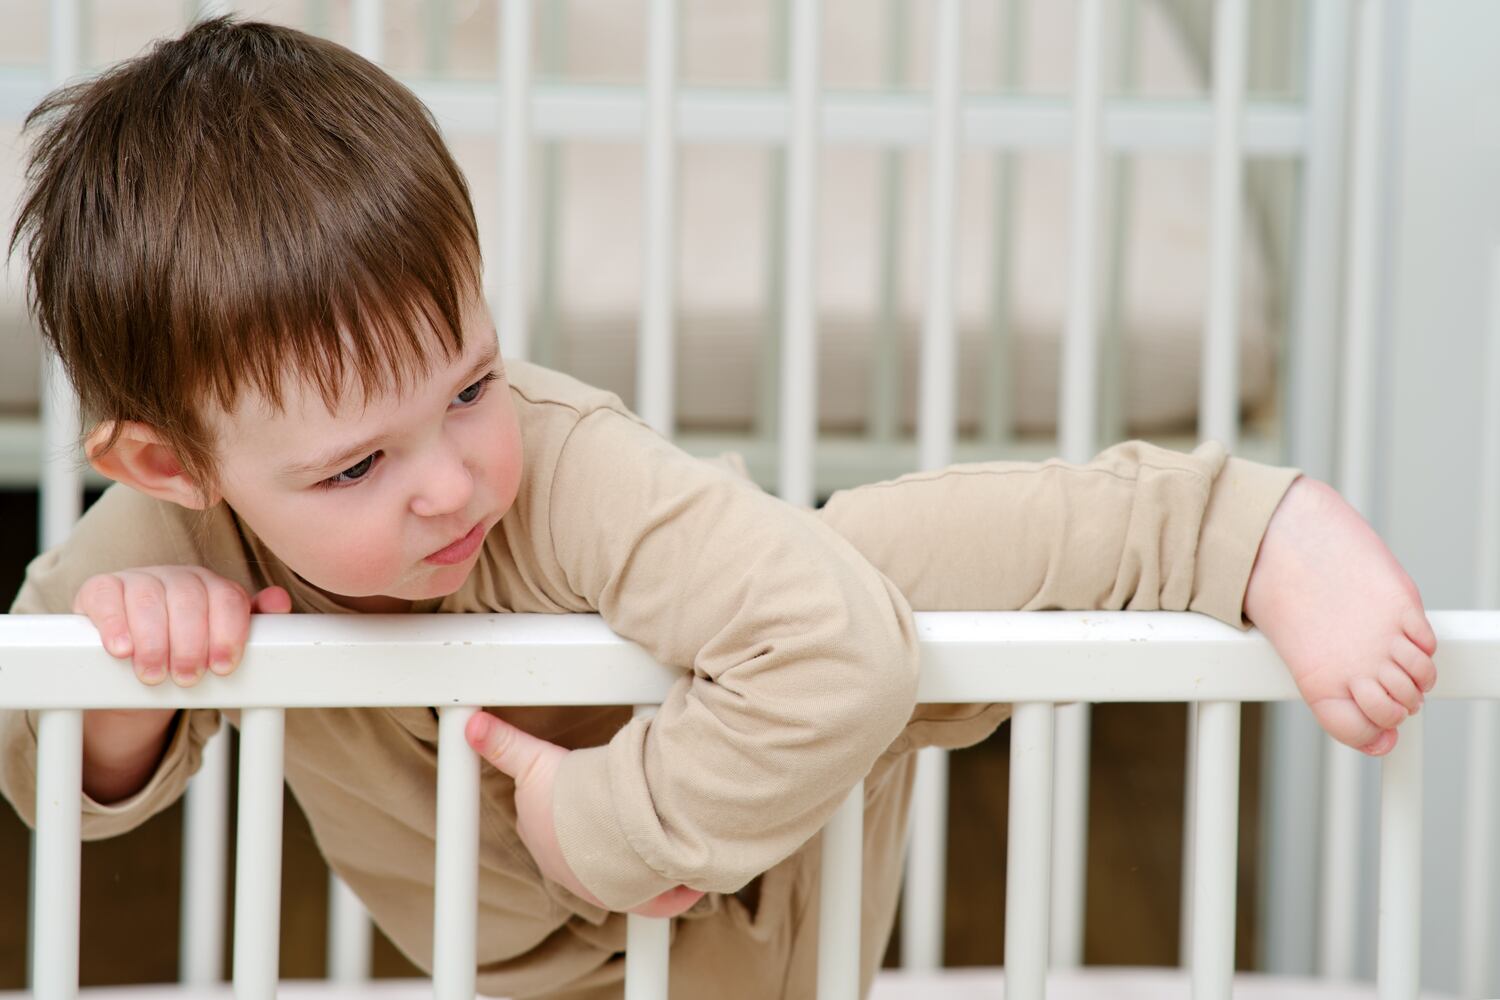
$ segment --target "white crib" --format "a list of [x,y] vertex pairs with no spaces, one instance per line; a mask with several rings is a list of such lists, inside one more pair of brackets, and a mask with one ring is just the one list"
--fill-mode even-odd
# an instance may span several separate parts
[[[234,978],[236,997],[273,997],[277,990],[283,714],[287,707],[435,704],[440,712],[433,994],[443,998],[474,997],[479,762],[462,735],[476,705],[655,704],[678,676],[610,632],[596,616],[459,616],[437,633],[419,616],[307,616],[257,621],[243,668],[224,683],[189,689],[144,688],[108,658],[87,622],[71,616],[16,616],[0,624],[6,667],[0,679],[0,707],[39,709],[35,995],[49,998],[73,995],[76,984],[82,707],[241,707],[241,747]],[[1193,922],[1187,975],[1078,970],[1057,982],[1086,996],[1116,995],[1130,986],[1151,994],[1232,995],[1240,702],[1297,697],[1284,668],[1261,637],[1183,613],[923,613],[916,616],[924,666],[917,699],[924,702],[1014,702],[1004,982],[1009,997],[1042,997],[1047,988],[1055,721],[1061,701],[1195,701],[1198,731],[1194,754]],[[1419,996],[1422,716],[1407,721],[1400,745],[1382,764],[1379,987],[1381,997]],[[862,786],[857,786],[824,831],[818,982],[821,1000],[858,997]],[[1439,612],[1432,615],[1441,646],[1441,677],[1433,698],[1500,698],[1500,613]],[[667,922],[633,917],[630,922],[625,996],[661,1000],[667,989]],[[929,973],[885,978],[878,996],[993,995],[984,975],[971,972],[957,978]],[[1349,996],[1350,986],[1261,979],[1242,984],[1284,996]],[[408,665],[416,660],[429,665],[417,690]]]
[[[1308,6],[1306,104],[1250,104],[1245,97],[1246,0],[1218,0],[1215,10],[1212,102],[1105,101],[1103,0],[1079,0],[1075,81],[1069,99],[960,97],[963,0],[933,0],[931,99],[866,102],[820,91],[820,4],[787,3],[788,84],[784,94],[741,96],[677,88],[677,4],[651,0],[645,88],[570,88],[536,83],[527,46],[536,7],[530,0],[501,0],[499,87],[416,84],[451,136],[498,139],[498,224],[483,223],[492,303],[510,355],[546,354],[521,297],[499,292],[527,286],[526,214],[535,188],[524,152],[532,139],[644,139],[644,252],[636,409],[664,434],[677,429],[674,329],[675,148],[690,141],[747,141],[785,152],[785,210],[777,259],[783,310],[773,393],[761,392],[755,436],[686,435],[693,451],[743,450],[758,478],[799,504],[847,483],[968,457],[1052,453],[1082,461],[1102,445],[1100,387],[1107,154],[1158,149],[1206,152],[1212,165],[1209,270],[1198,434],[1274,460],[1274,440],[1242,433],[1237,352],[1244,160],[1281,157],[1302,164],[1298,282],[1287,406],[1292,462],[1336,483],[1357,506],[1366,506],[1371,480],[1372,371],[1378,278],[1382,34],[1391,18],[1385,0],[1320,0]],[[1223,931],[1233,894],[1233,825],[1238,701],[1292,698],[1264,644],[1191,619],[1159,622],[1159,630],[1181,630],[1181,643],[1130,644],[1138,619],[1088,618],[1111,636],[1097,639],[1081,618],[927,617],[925,700],[1017,700],[1016,741],[1036,745],[1014,758],[1026,825],[1012,830],[1012,897],[1006,995],[1039,997],[1050,954],[1052,996],[1129,996],[1228,996],[1234,957]],[[953,256],[959,155],[965,150],[1012,151],[1065,148],[1071,157],[1069,266],[1056,445],[1003,438],[964,443],[955,436],[957,352]],[[915,448],[891,438],[892,415],[864,442],[819,438],[815,298],[817,152],[848,143],[928,151],[928,249]],[[1080,970],[1087,705],[1053,710],[1052,702],[1196,700],[1189,779],[1188,973]],[[877,997],[1000,995],[983,973],[941,971],[943,757],[933,752],[922,763],[903,929],[908,974],[881,979]],[[1381,907],[1381,996],[1417,995],[1415,821],[1420,727],[1412,720],[1388,774],[1382,898],[1408,901]],[[76,780],[76,703],[44,678],[43,657],[103,658],[76,622],[0,622],[8,668],[0,678],[0,705],[51,706],[57,788]],[[185,933],[194,935],[182,982],[211,996],[222,947],[212,915],[222,909],[224,758],[191,791]],[[69,995],[69,946],[76,962],[76,831],[63,808],[48,819],[58,834],[39,837],[35,978],[38,995]],[[1327,864],[1320,925],[1323,981],[1238,979],[1238,995],[1367,995],[1344,982],[1354,973],[1353,869]],[[281,666],[312,662],[300,626],[261,622],[240,705],[348,704],[328,663],[317,661],[330,686],[314,692],[274,681]],[[1493,616],[1439,615],[1441,698],[1494,699],[1500,692],[1481,661],[1500,662]],[[275,972],[275,901],[246,894],[235,926],[241,995],[272,995]],[[1350,857],[1358,779],[1353,754],[1329,754],[1328,857]],[[54,0],[47,78],[8,96],[31,101],[78,70],[79,0]],[[368,970],[369,928],[346,890],[335,908],[333,981],[357,982]],[[483,626],[479,649],[513,656],[532,627],[585,636],[579,658],[634,655],[581,622]],[[1128,689],[1099,690],[1066,656],[1078,641],[1107,643],[1110,658],[1148,653]],[[65,460],[44,466],[44,545],[57,544],[77,517],[79,488]],[[429,704],[529,703],[462,662],[434,688]],[[1482,900],[1469,903],[1465,995],[1479,996],[1494,976],[1487,944],[1495,935]],[[1480,770],[1473,781],[1473,870],[1488,872],[1482,848],[1494,835],[1493,779]],[[242,774],[242,793],[271,798],[281,782],[271,713],[262,724],[259,773]],[[349,14],[354,48],[381,59],[383,3],[353,0]],[[45,396],[41,453],[61,456],[76,435],[56,387]],[[660,671],[642,663],[634,688],[587,687],[618,702],[648,704],[664,684]],[[277,831],[242,829],[241,863],[275,868]],[[1035,663],[1016,636],[1039,628],[1035,655],[1059,658],[1042,675],[1062,685],[1038,690],[1014,667]],[[1500,512],[1500,415],[1490,414],[1489,478],[1486,510]],[[473,994],[462,953],[444,958],[439,996]],[[829,944],[826,996],[848,996],[848,957]],[[208,704],[205,692],[142,693],[89,684],[112,698],[164,697],[162,704]],[[1196,669],[1234,656],[1237,684],[1209,691]],[[450,876],[437,913],[463,924],[472,908]],[[1500,529],[1493,518],[1477,527],[1489,567],[1500,567]],[[1476,730],[1475,761],[1494,759],[1494,720]],[[1353,113],[1345,140],[1345,75],[1353,56]],[[1482,583],[1482,606],[1500,606],[1494,571]],[[827,936],[848,942],[852,921],[830,918]],[[975,628],[963,655],[945,628]],[[462,844],[442,855],[461,872],[468,856]],[[646,958],[631,965],[649,979],[661,970]],[[1341,205],[1346,146],[1350,199]],[[899,354],[885,341],[886,374]],[[847,903],[855,889],[829,888]],[[334,984],[305,989],[336,996]],[[366,996],[374,984],[343,987]]]

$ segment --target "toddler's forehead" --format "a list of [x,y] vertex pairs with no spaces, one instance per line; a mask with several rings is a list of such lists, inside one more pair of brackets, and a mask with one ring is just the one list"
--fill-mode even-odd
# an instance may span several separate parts
[[210,424],[219,430],[221,441],[227,434],[242,439],[259,437],[267,444],[307,445],[309,438],[320,438],[331,433],[356,433],[384,413],[398,409],[405,400],[416,394],[435,377],[433,371],[411,373],[402,384],[366,386],[356,374],[352,364],[346,365],[336,391],[327,391],[312,378],[289,371],[282,375],[276,400],[257,386],[243,386],[228,412],[215,404],[208,405]]

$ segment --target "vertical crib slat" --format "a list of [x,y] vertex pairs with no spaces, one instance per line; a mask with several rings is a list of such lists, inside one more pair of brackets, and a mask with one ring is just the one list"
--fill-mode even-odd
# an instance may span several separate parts
[[1418,1000],[1420,983],[1421,895],[1422,770],[1425,716],[1419,714],[1403,722],[1397,746],[1381,761],[1381,811],[1379,877],[1379,923],[1377,941],[1377,994],[1380,1000]]
[[373,927],[363,904],[345,882],[331,871],[328,885],[329,901],[329,944],[327,974],[330,981],[343,985],[356,985],[369,981],[373,946]]
[[[981,440],[999,447],[1011,440],[1014,432],[1014,415],[1012,381],[1015,369],[1013,325],[1014,255],[1016,240],[1015,192],[1019,158],[1013,151],[999,150],[994,155],[992,188],[994,203],[991,228],[994,248],[989,280],[991,289],[989,343],[980,427]],[[1001,37],[999,86],[1004,93],[1014,93],[1022,85],[1024,68],[1023,53],[1025,0],[1005,0],[1001,17]]]
[[383,0],[353,0],[350,10],[352,47],[356,53],[373,62],[379,63],[383,61],[383,53],[384,5]]
[[[81,513],[82,495],[82,476],[75,455],[80,430],[72,390],[54,356],[48,351],[43,357],[41,407],[42,438],[40,488],[41,505],[40,542],[44,550],[61,544],[68,536]],[[48,64],[48,83],[55,88],[81,72],[81,25],[80,0],[56,0],[49,5]]]
[[960,134],[961,35],[964,9],[962,0],[940,0],[936,6],[933,61],[932,131],[929,143],[929,196],[927,226],[926,308],[922,338],[918,432],[919,463],[923,469],[938,469],[952,462],[955,415],[956,336],[953,299],[953,274],[958,150]]
[[[1350,204],[1346,242],[1344,359],[1338,485],[1345,498],[1357,509],[1369,514],[1374,449],[1376,320],[1379,307],[1379,271],[1381,120],[1385,4],[1380,0],[1361,0],[1358,16],[1353,128],[1351,137]],[[1325,802],[1339,804],[1343,812],[1325,811],[1323,859],[1325,892],[1320,903],[1323,932],[1319,965],[1325,974],[1344,977],[1353,975],[1357,916],[1354,892],[1357,877],[1359,792],[1357,787],[1360,759],[1347,747],[1329,745],[1325,768]]]
[[82,738],[82,712],[78,710],[47,710],[39,713],[35,855],[36,886],[32,949],[33,992],[41,1000],[63,1000],[77,996],[78,984]]
[[1358,24],[1357,76],[1354,95],[1355,115],[1351,141],[1350,192],[1345,281],[1345,345],[1339,486],[1351,505],[1367,513],[1372,480],[1377,315],[1379,307],[1379,246],[1381,122],[1384,69],[1383,62],[1385,4],[1380,0],[1361,0]]
[[1219,441],[1232,451],[1238,444],[1238,318],[1242,183],[1242,128],[1245,81],[1247,18],[1246,0],[1219,0],[1215,9],[1213,68],[1213,135],[1208,299],[1199,420],[1200,438]]
[[1103,0],[1080,0],[1072,117],[1072,163],[1069,224],[1068,299],[1059,396],[1059,445],[1063,459],[1076,463],[1086,462],[1096,449],[1097,425],[1098,286],[1097,249],[1100,180],[1104,154],[1102,135],[1103,76],[1102,69]]
[[[670,920],[645,917],[631,914],[627,918],[627,937],[624,1000],[667,1000],[669,980],[670,954]],[[655,714],[657,705],[646,704],[635,706],[634,713],[635,718],[648,718]]]
[[[51,352],[45,352],[41,367],[41,444],[39,486],[39,539],[42,550],[59,546],[68,537],[82,510],[82,477],[73,458],[79,431],[71,389],[59,363]],[[53,89],[80,72],[82,27],[79,0],[55,0],[49,7],[47,80]],[[39,896],[35,879],[41,852],[35,833],[30,840],[31,856],[28,917],[34,936],[39,933]],[[28,975],[33,983],[41,982],[41,970],[34,961]]]
[[814,501],[815,448],[817,433],[816,381],[817,346],[816,309],[816,231],[819,153],[819,50],[821,42],[821,0],[801,0],[792,7],[791,46],[791,125],[787,163],[784,271],[785,309],[782,328],[778,492],[783,499],[799,506],[811,506]]
[[864,785],[862,781],[855,785],[823,830],[817,972],[817,1000],[855,1000],[859,999],[863,844]]
[[501,59],[501,100],[502,104],[499,159],[500,212],[499,287],[489,289],[490,301],[498,302],[500,317],[498,331],[505,354],[524,360],[530,356],[525,255],[528,212],[528,168],[531,137],[530,102],[531,74],[530,59],[532,0],[501,0],[498,24]]
[[[871,351],[869,415],[867,429],[870,441],[888,445],[894,440],[901,417],[901,360],[904,343],[900,281],[899,277],[905,233],[904,208],[907,187],[906,150],[889,146],[880,155],[879,243],[880,257],[874,294],[879,304]],[[890,92],[906,85],[912,8],[909,0],[885,0],[883,7],[885,46],[882,54],[883,86]],[[903,966],[911,967],[903,937]],[[903,935],[908,925],[903,915]]]
[[470,706],[443,706],[439,710],[436,868],[435,873],[433,973],[434,996],[439,1000],[474,1000],[475,990],[478,850],[479,832],[479,758],[466,741],[463,730],[477,709]]
[[1018,703],[1011,721],[1011,746],[1004,955],[1005,997],[1009,1000],[1041,1000],[1045,993],[1048,947],[1051,860],[1052,790],[1054,771],[1054,706],[1046,703]]
[[1321,868],[1320,876],[1318,969],[1321,976],[1336,979],[1349,979],[1355,976],[1357,933],[1360,847],[1359,820],[1362,797],[1359,788],[1362,757],[1356,750],[1325,739],[1324,751]]
[[[955,433],[956,341],[952,275],[954,254],[958,147],[961,139],[961,37],[964,7],[961,0],[942,0],[936,5],[933,58],[932,132],[929,140],[926,299],[922,338],[917,427],[919,467],[934,470],[951,463]],[[908,868],[904,897],[918,918],[926,943],[918,961],[935,964],[940,958],[946,843],[946,751],[931,747],[919,753],[912,808],[916,820],[908,848]]]
[[[1496,758],[1500,753],[1500,704],[1490,701],[1471,704],[1461,871],[1467,873],[1461,888],[1461,991],[1466,1000],[1493,992],[1495,926],[1492,907],[1495,883],[1493,848],[1497,835]],[[1477,573],[1476,608],[1500,608],[1500,394],[1491,391],[1483,393],[1482,407],[1479,506],[1479,522],[1476,534]],[[1500,386],[1500,244],[1492,252],[1489,282],[1489,316],[1485,348],[1485,386]]]
[[[1103,0],[1084,0],[1079,4],[1073,103],[1068,304],[1059,392],[1059,444],[1063,458],[1073,463],[1085,463],[1097,449],[1099,321],[1099,198],[1105,154],[1102,133],[1103,99]],[[1081,702],[1056,710],[1056,771],[1051,929],[1055,962],[1065,967],[1081,964],[1086,842],[1090,705]]]
[[902,968],[915,971],[932,971],[942,966],[943,949],[949,768],[948,751],[938,747],[925,747],[919,751],[911,805],[911,833],[901,907],[902,941]]
[[627,916],[627,937],[624,1000],[666,1000],[668,993],[671,920],[632,915]]
[[1236,702],[1205,702],[1194,705],[1198,718],[1198,732],[1195,801],[1197,810],[1193,894],[1194,932],[1192,936],[1191,973],[1193,1000],[1230,999],[1234,966],[1239,774],[1240,703]]
[[[1242,214],[1242,144],[1247,28],[1246,0],[1218,0],[1215,6],[1213,50],[1213,144],[1211,152],[1210,253],[1199,410],[1199,439],[1218,441],[1231,451],[1238,445],[1238,339],[1239,263]],[[1195,954],[1193,937],[1198,924],[1193,892],[1198,810],[1193,799],[1199,786],[1194,769],[1199,761],[1197,723],[1200,714],[1189,709],[1188,770],[1181,932],[1181,953]]]
[[1470,705],[1466,785],[1462,840],[1460,931],[1461,995],[1467,1000],[1493,995],[1495,923],[1492,914],[1496,870],[1493,858],[1497,834],[1496,770],[1494,762],[1500,751],[1500,705],[1493,701],[1479,701]]
[[217,983],[222,979],[225,938],[225,901],[227,880],[229,764],[229,737],[227,726],[205,743],[199,767],[184,796],[181,920],[179,936],[179,979],[186,985],[202,987]]
[[[787,189],[788,152],[787,146],[772,143],[765,152],[766,174],[765,197],[766,221],[763,248],[762,312],[767,322],[785,308],[785,261],[787,242],[785,233]],[[777,446],[778,401],[780,395],[781,337],[765,334],[760,339],[760,350],[756,365],[756,390],[754,406],[752,437],[770,447]],[[774,0],[770,5],[768,35],[771,41],[767,71],[768,84],[791,86],[790,65],[790,0]]]
[[640,342],[635,409],[648,424],[664,436],[671,436],[675,427],[673,316],[675,278],[676,92],[677,0],[651,0],[648,33],[644,197],[646,231]]
[[278,978],[284,743],[284,710],[277,708],[247,708],[241,712],[233,970],[235,1000],[274,1000]]
[[1338,379],[1339,256],[1341,203],[1345,149],[1348,52],[1347,41],[1351,0],[1324,0],[1308,6],[1307,134],[1302,177],[1297,284],[1293,336],[1288,338],[1290,443],[1293,460],[1312,475],[1327,479],[1334,475],[1336,393],[1329,391]]

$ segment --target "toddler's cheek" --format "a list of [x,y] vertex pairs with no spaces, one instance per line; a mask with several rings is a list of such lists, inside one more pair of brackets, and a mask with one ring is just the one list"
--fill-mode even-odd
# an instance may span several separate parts
[[325,590],[350,596],[366,596],[379,593],[389,593],[391,588],[402,576],[402,567],[398,548],[379,544],[374,538],[367,536],[363,539],[350,539],[341,544],[318,545],[309,548],[306,568],[296,568],[301,576]]

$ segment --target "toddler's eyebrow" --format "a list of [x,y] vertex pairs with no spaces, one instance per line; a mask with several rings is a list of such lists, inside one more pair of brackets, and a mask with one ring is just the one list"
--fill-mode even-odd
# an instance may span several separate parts
[[[382,432],[351,445],[323,455],[306,462],[287,465],[281,469],[279,475],[285,478],[292,478],[355,462],[372,452],[386,435]],[[476,363],[456,384],[455,394],[474,382],[489,368],[495,364],[498,356],[498,346],[490,345]]]

